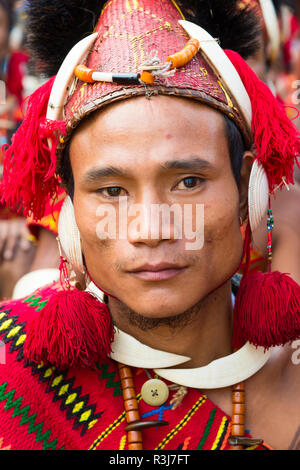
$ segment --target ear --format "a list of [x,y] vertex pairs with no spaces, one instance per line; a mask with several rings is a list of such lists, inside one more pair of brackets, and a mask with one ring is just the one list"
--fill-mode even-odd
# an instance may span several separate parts
[[240,182],[239,195],[240,193],[240,203],[239,208],[240,212],[240,216],[243,222],[248,219],[248,192],[249,182],[252,165],[254,158],[254,154],[250,151],[246,151],[243,156],[243,160],[241,169]]

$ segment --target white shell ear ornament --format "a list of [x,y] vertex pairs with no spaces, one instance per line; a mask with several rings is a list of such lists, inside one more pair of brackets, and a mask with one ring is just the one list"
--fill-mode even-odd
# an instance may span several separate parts
[[269,199],[269,186],[267,176],[265,171],[262,165],[256,160],[253,161],[249,182],[248,195],[248,209],[250,226],[252,233],[258,226],[265,216],[267,212]]
[[83,261],[81,246],[80,233],[75,219],[74,208],[71,198],[67,195],[66,198],[61,209],[58,224],[58,234],[61,245],[66,256],[67,260],[73,267],[73,268],[82,273],[85,273],[85,269]]

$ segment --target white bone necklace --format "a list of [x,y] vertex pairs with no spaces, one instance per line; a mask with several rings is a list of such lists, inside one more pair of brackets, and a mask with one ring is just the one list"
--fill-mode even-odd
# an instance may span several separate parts
[[[114,360],[125,365],[141,368],[150,369],[154,369],[154,372],[163,378],[179,385],[200,389],[213,389],[227,387],[244,381],[256,373],[266,364],[272,353],[272,349],[265,351],[263,347],[255,347],[248,342],[239,350],[227,356],[217,359],[206,365],[201,367],[180,369],[171,367],[177,366],[191,360],[188,357],[154,349],[141,343],[133,337],[118,329],[115,333],[114,340],[111,346],[112,350],[110,357]],[[86,289],[97,296],[103,302],[103,293],[92,281]]]

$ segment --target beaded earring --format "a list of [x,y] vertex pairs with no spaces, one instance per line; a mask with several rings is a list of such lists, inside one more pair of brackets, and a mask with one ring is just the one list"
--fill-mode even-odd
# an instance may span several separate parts
[[267,231],[268,235],[267,248],[268,255],[267,262],[267,272],[249,272],[250,259],[251,223],[247,226],[244,244],[246,256],[245,270],[236,298],[234,309],[233,346],[237,350],[247,341],[256,346],[262,346],[266,349],[286,344],[292,336],[300,335],[300,286],[287,274],[272,270],[272,237],[274,226],[274,220],[269,196],[267,214]]
[[272,254],[272,234],[274,226],[274,220],[271,207],[270,206],[270,199],[269,201],[269,205],[267,222],[268,240],[267,246],[268,254],[268,272],[271,272]]

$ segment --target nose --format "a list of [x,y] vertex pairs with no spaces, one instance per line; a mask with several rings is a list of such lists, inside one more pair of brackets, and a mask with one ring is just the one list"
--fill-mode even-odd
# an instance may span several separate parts
[[144,244],[153,248],[163,242],[174,243],[175,240],[179,238],[180,233],[179,226],[181,223],[180,208],[175,208],[167,204],[151,203],[144,203],[131,206],[128,213],[128,241],[132,244]]

